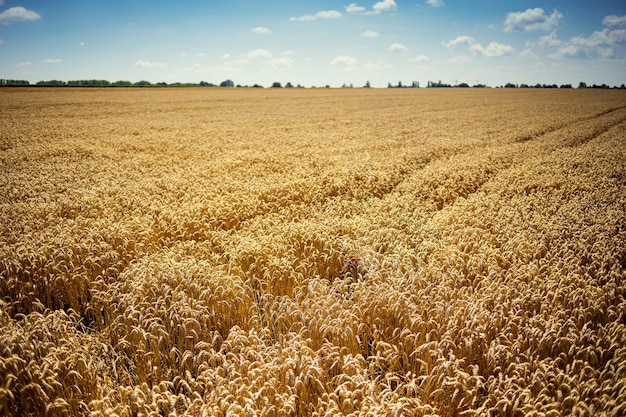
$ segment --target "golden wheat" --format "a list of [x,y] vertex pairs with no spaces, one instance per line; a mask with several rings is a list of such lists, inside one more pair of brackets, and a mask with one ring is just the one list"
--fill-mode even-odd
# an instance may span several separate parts
[[626,139],[626,96],[620,91],[564,90],[294,90],[132,89],[126,90],[8,89],[0,91],[0,358],[0,415],[63,415],[454,416],[622,416],[626,411]]

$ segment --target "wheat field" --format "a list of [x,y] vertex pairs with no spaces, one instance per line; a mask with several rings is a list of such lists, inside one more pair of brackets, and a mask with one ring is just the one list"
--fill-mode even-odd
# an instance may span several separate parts
[[626,416],[626,94],[621,91],[576,90],[440,89],[2,89],[0,94],[0,415],[17,416],[610,416]]

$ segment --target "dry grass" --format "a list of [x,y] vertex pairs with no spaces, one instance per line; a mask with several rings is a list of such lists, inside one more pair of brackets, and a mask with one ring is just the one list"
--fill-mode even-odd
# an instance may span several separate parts
[[69,415],[234,415],[285,416],[334,415],[543,416],[623,416],[626,412],[626,97],[622,91],[396,90],[26,90],[0,90],[0,415],[64,416]]

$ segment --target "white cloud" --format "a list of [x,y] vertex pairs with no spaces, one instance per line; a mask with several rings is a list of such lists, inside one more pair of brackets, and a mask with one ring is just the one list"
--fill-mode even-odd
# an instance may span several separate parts
[[378,37],[380,34],[377,32],[369,30],[366,31],[362,33],[361,34],[362,37],[366,37],[371,38]]
[[550,35],[543,36],[538,39],[540,40],[536,43],[542,47],[553,47],[560,46],[563,42],[557,38],[556,34],[557,33],[553,31]]
[[475,43],[475,39],[469,36],[465,35],[461,35],[454,39],[443,43],[444,47],[450,48],[455,47],[461,44],[465,44],[472,45]]
[[410,61],[413,62],[422,62],[429,61],[430,59],[430,58],[424,55],[419,55],[416,57],[411,59]]
[[378,61],[372,63],[372,62],[366,64],[365,67],[366,69],[375,70],[385,70],[392,69],[393,65],[389,64],[382,60],[378,60]]
[[134,66],[136,67],[143,68],[163,68],[167,66],[163,63],[156,62],[146,61],[140,59],[136,61]]
[[365,7],[363,7],[356,4],[358,3],[351,3],[350,5],[346,6],[345,7],[346,12],[349,13],[361,13],[365,11],[366,10]]
[[625,26],[626,24],[626,15],[621,16],[613,15],[608,15],[610,16],[606,16],[603,20],[603,24],[610,27],[615,26]]
[[63,61],[62,60],[57,58],[53,59],[52,58],[48,58],[43,61],[43,62],[47,64],[55,63],[59,63]]
[[373,12],[378,13],[386,11],[393,11],[397,9],[397,5],[395,1],[393,0],[382,0],[384,1],[377,2],[373,7]]
[[501,44],[497,42],[492,42],[486,47],[484,47],[480,44],[475,44],[470,47],[471,52],[480,54],[486,57],[499,57],[512,54],[516,51],[512,46],[508,45]]
[[80,42],[79,41],[78,46],[80,46],[82,47],[86,45],[85,42]]
[[335,10],[330,10],[326,11],[321,11],[316,14],[317,17],[321,19],[332,19],[341,18],[342,16],[343,15],[339,12]]
[[0,13],[0,23],[7,24],[12,21],[32,21],[37,20],[41,18],[41,16],[35,12],[24,8],[25,7],[12,7]]
[[461,35],[454,39],[443,43],[444,47],[450,48],[465,44],[469,45],[469,51],[475,54],[480,54],[486,57],[499,57],[511,54],[516,51],[512,46],[501,44],[497,42],[492,42],[486,47],[476,42],[474,38],[466,35]]
[[250,58],[266,58],[268,59],[272,57],[272,53],[269,51],[265,49],[257,49],[250,51],[247,53],[247,57]]
[[557,36],[555,30],[548,35],[541,36],[536,43],[530,41],[526,42],[524,50],[520,52],[520,57],[531,57],[539,60],[539,55],[540,51],[550,48],[555,48],[559,47],[564,44]]
[[312,21],[320,19],[334,19],[341,18],[342,14],[335,10],[329,10],[325,11],[321,11],[313,15],[307,14],[309,15],[305,15],[298,17],[292,17],[288,20],[293,21]]
[[355,57],[347,56],[337,56],[329,63],[332,65],[340,65],[350,67],[357,65],[358,61]]
[[557,59],[569,57],[574,57],[578,55],[579,53],[579,48],[576,47],[572,45],[567,45],[558,49],[555,53],[548,55],[548,57],[555,59]]
[[390,47],[389,50],[393,52],[405,52],[408,50],[407,47],[401,44],[397,43],[393,43]]
[[28,66],[32,64],[32,61],[27,61],[25,62],[21,62],[16,65],[19,67]]
[[444,5],[444,4],[443,0],[427,0],[426,3],[431,6],[434,7],[440,7]]
[[615,47],[626,44],[626,29],[620,29],[612,30],[605,28],[604,30],[595,32],[588,37],[580,36],[572,37],[568,42],[560,44],[559,50],[547,56],[553,59],[599,57],[607,59],[616,58]]
[[587,38],[578,36],[574,37],[570,40],[572,44],[589,48],[594,48],[600,46],[608,46],[626,42],[626,29],[613,30],[605,29],[604,30],[595,32]]
[[273,33],[271,31],[271,30],[265,27],[257,27],[253,29],[250,31],[256,34],[265,35]]
[[295,63],[294,62],[291,58],[287,57],[282,57],[284,58],[276,58],[271,60],[270,64],[273,66],[284,66],[288,67],[293,65]]
[[548,16],[542,8],[535,8],[533,9],[528,9],[523,12],[512,12],[507,14],[504,23],[504,30],[508,32],[516,30],[523,31],[550,30],[555,28],[559,23],[563,16],[558,10],[554,10],[552,14]]
[[227,60],[231,58],[231,54],[229,53],[225,53],[221,55],[220,59],[225,60]]
[[300,22],[317,20],[316,16],[312,15],[302,15],[304,16],[296,17],[290,17],[289,21],[298,21]]

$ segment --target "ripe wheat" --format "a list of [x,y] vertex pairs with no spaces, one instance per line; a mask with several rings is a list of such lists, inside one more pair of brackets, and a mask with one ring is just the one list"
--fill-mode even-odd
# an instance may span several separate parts
[[0,415],[82,415],[437,416],[501,415],[506,416],[621,416],[626,410],[626,97],[621,91],[391,90],[43,90],[0,90],[0,359]]

